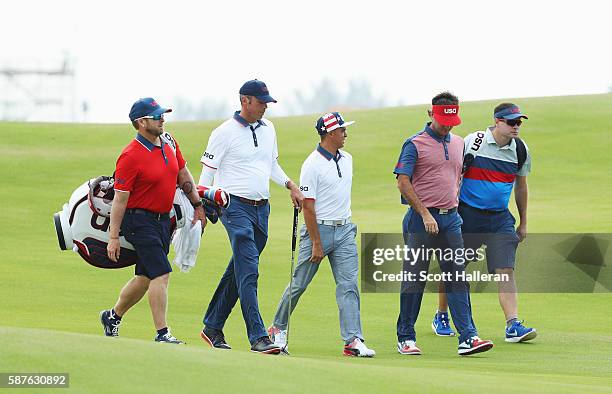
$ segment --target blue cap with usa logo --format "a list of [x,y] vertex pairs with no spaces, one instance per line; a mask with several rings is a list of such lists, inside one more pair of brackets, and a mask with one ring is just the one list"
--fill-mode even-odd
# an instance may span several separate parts
[[319,135],[323,135],[336,129],[342,127],[346,127],[355,123],[354,121],[345,122],[343,118],[339,112],[331,112],[326,114],[319,118],[315,126],[316,129]]
[[149,97],[147,98],[142,98],[138,100],[133,104],[129,114],[129,117],[131,121],[142,118],[148,116],[154,116],[163,114],[168,112],[172,112],[172,109],[163,108],[157,103],[155,99]]
[[512,119],[523,118],[528,119],[528,117],[522,113],[518,106],[514,105],[511,105],[498,111],[494,113],[494,118],[499,119]]
[[266,103],[272,102],[277,103],[275,99],[270,96],[269,91],[265,83],[256,79],[245,82],[239,90],[240,95],[253,96],[259,100]]

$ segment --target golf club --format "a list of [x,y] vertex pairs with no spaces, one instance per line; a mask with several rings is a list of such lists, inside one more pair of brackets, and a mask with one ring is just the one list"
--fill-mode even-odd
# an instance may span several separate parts
[[292,290],[293,278],[294,264],[295,252],[297,241],[298,212],[299,212],[298,208],[294,206],[293,218],[292,239],[291,250],[292,248],[291,257],[291,268],[290,272],[289,295],[289,303],[287,315],[287,330],[286,341],[285,345],[281,350],[282,353],[286,355],[290,355],[287,349],[289,340],[289,328],[292,305]]

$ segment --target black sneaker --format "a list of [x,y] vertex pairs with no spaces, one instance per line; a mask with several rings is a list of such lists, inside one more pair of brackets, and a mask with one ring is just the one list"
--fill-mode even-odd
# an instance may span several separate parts
[[100,320],[104,330],[105,335],[109,337],[119,337],[119,327],[121,323],[121,320],[117,320],[113,315],[111,310],[105,310],[100,312]]
[[281,348],[276,345],[272,342],[268,336],[265,336],[260,338],[252,345],[251,350],[253,352],[265,354],[278,354],[281,352]]
[[216,329],[205,327],[200,333],[201,338],[208,344],[213,348],[224,349],[228,350],[232,347],[226,343],[223,332]]

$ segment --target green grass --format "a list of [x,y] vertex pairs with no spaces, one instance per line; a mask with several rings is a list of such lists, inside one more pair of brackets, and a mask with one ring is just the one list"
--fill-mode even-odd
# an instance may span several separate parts
[[[471,297],[480,334],[495,341],[495,350],[469,359],[456,356],[456,339],[434,337],[428,327],[437,296],[426,293],[417,327],[422,357],[402,357],[395,352],[395,327],[399,297],[394,294],[362,294],[362,321],[368,344],[378,352],[373,360],[353,359],[342,357],[333,282],[329,266],[325,262],[292,317],[291,357],[265,357],[249,353],[241,312],[237,307],[226,324],[225,333],[234,350],[226,352],[209,350],[198,337],[202,315],[231,254],[225,231],[220,224],[207,227],[195,270],[187,274],[174,272],[170,283],[169,322],[175,334],[189,343],[184,348],[152,344],[154,332],[146,299],[129,312],[117,341],[102,337],[97,312],[113,304],[120,288],[133,275],[132,269],[102,270],[89,266],[74,253],[58,249],[52,217],[78,185],[92,176],[112,174],[117,155],[134,134],[129,125],[83,125],[0,123],[0,131],[5,138],[0,150],[2,178],[0,213],[2,285],[0,291],[0,372],[70,372],[72,391],[87,392],[305,391],[334,392],[444,391],[611,392],[612,382],[611,294],[521,294],[520,314],[541,333],[534,343],[513,345],[503,343],[503,317],[495,294],[476,294]],[[607,154],[612,148],[612,94],[603,95],[526,99],[517,100],[528,117],[521,134],[533,154],[533,171],[530,177],[529,231],[534,232],[612,232],[612,173]],[[426,106],[347,112],[344,118],[358,120],[349,130],[346,149],[354,156],[353,218],[361,232],[399,232],[405,207],[400,206],[393,170],[402,142],[424,125]],[[272,184],[270,238],[260,263],[259,301],[264,321],[269,324],[289,275],[290,253],[291,207],[286,191]],[[318,142],[313,126],[316,116],[275,119],[283,168],[296,180],[302,162]],[[216,122],[180,123],[168,122],[167,129],[176,136],[194,174],[199,175],[199,157]],[[461,135],[488,126],[494,102],[465,103],[462,107],[463,124],[454,131]]]

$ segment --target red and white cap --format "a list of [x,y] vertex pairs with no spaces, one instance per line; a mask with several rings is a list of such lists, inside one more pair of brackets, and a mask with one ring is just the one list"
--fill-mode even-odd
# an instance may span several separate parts
[[437,122],[444,126],[456,126],[461,124],[461,120],[459,116],[459,105],[433,105],[432,107],[433,117]]

